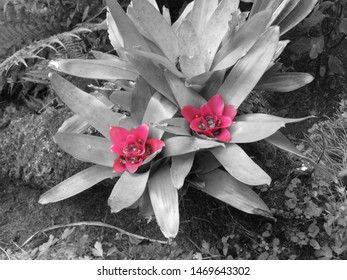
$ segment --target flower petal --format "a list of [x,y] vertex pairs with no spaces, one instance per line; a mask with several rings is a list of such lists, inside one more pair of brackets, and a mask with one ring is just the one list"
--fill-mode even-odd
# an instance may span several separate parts
[[142,125],[136,128],[133,134],[136,140],[141,139],[145,142],[146,142],[149,132],[149,126],[146,124],[142,124]]
[[201,116],[205,117],[206,116],[212,116],[214,115],[213,112],[210,107],[206,104],[204,106],[203,104],[200,108]]
[[231,134],[230,133],[226,128],[222,128],[219,135],[217,137],[218,140],[224,142],[229,142],[231,138]]
[[129,131],[124,128],[115,126],[112,126],[110,129],[110,135],[112,142],[117,143],[125,141],[128,135],[129,135]]
[[119,156],[117,159],[115,159],[113,166],[113,171],[116,172],[122,172],[126,170],[126,167],[122,162]]
[[196,117],[197,116],[201,117],[200,111],[199,109],[193,106],[184,106],[181,111],[182,116],[189,122],[192,122]]
[[237,113],[237,111],[235,107],[231,105],[228,105],[224,107],[223,115],[226,116],[230,117],[232,121],[234,119]]
[[[126,139],[126,145],[128,146],[132,144],[136,144],[136,139],[134,135],[133,134],[129,134]],[[134,129],[133,131],[130,131],[130,133],[134,133]]]
[[126,141],[121,141],[123,142],[117,142],[113,143],[113,145],[111,147],[111,151],[116,154],[119,155],[123,155],[123,150],[126,145]]
[[147,145],[150,149],[150,154],[152,154],[161,149],[165,146],[165,143],[162,141],[154,138],[152,139],[148,139],[146,143],[146,147]]
[[127,157],[126,161],[126,165],[125,163],[126,169],[126,170],[130,172],[131,173],[135,173],[139,167],[142,163],[143,162],[142,160],[136,163],[131,163],[129,159]]
[[213,114],[218,116],[223,114],[224,106],[224,101],[221,95],[219,94],[217,94],[210,98],[207,104],[211,110],[212,110]]
[[221,120],[221,124],[220,127],[222,128],[226,128],[231,126],[232,125],[232,121],[230,117],[224,116],[220,116],[219,119]]

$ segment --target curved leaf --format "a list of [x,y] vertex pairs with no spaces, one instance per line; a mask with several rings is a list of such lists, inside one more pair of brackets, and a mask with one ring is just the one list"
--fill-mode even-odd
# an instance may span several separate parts
[[181,81],[178,77],[174,75],[170,72],[165,70],[164,74],[171,89],[176,100],[180,107],[181,108],[187,105],[195,106],[196,107],[201,108],[199,107],[207,102],[205,99],[192,89],[186,87],[183,81]]
[[146,188],[139,202],[139,216],[140,216],[144,218],[152,218],[155,214],[150,200],[148,188]]
[[[91,52],[95,58],[95,59],[100,60],[104,60],[102,61],[109,60],[119,62],[125,62],[118,57],[119,56],[112,55],[108,53],[103,52],[94,50],[91,51]],[[130,65],[129,63],[128,65]]]
[[271,61],[277,48],[279,37],[279,31],[278,27],[271,27],[261,36],[248,52],[233,68],[221,87],[219,92],[223,97],[225,104],[230,104],[237,108],[245,99],[263,75]]
[[226,146],[222,143],[218,142],[209,140],[205,140],[194,137],[179,136],[175,137],[171,137],[165,141],[165,146],[163,150],[163,157],[167,157],[180,155],[197,151],[204,149],[206,149],[216,147],[224,147]]
[[189,123],[183,118],[173,118],[169,119],[163,120],[158,123],[153,124],[153,126],[166,132],[176,135],[191,136],[191,133]]
[[195,152],[186,154],[182,155],[174,156],[171,159],[171,166],[170,170],[171,178],[173,185],[176,189],[180,189],[183,185],[186,177],[189,173],[192,167],[194,161],[195,153]]
[[219,169],[217,169],[201,176],[204,181],[205,179],[205,187],[200,190],[246,213],[255,214],[261,213],[265,216],[270,217],[271,214],[269,209],[261,198],[247,185],[240,182],[234,178],[229,174]]
[[193,1],[188,4],[187,5],[184,10],[176,21],[172,25],[172,29],[176,34],[180,26],[184,19],[186,19],[189,14],[190,14],[194,4],[194,1]]
[[114,90],[112,91],[113,93],[109,96],[109,100],[115,105],[121,109],[126,111],[131,112],[132,110],[132,106],[131,108],[133,96],[132,98],[133,93],[128,91],[118,90]]
[[149,2],[141,0],[134,0],[132,1],[134,9],[137,11],[136,15],[138,19],[143,25],[150,34],[156,43],[164,53],[171,62],[175,64],[177,59],[179,55],[178,45],[178,41],[176,36],[171,27],[168,23],[162,16],[159,11],[154,8]]
[[221,42],[229,27],[228,21],[229,21],[231,17],[231,13],[237,10],[239,4],[239,0],[222,0],[209,19],[203,30],[202,36],[197,35],[199,36],[202,55],[205,65],[205,69],[210,69],[213,59]]
[[257,90],[264,90],[278,92],[289,92],[297,89],[304,86],[309,83],[313,81],[314,77],[307,73],[294,73],[288,72],[286,73],[277,73],[265,79],[262,78],[258,83],[255,88]]
[[78,159],[87,162],[91,162],[96,164],[105,166],[112,167],[116,156],[110,149],[112,145],[112,141],[108,139],[96,136],[82,134],[70,133],[66,133],[58,132],[54,137],[55,142],[66,152]]
[[151,176],[148,182],[148,189],[151,202],[155,215],[158,224],[161,230],[166,238],[173,238],[177,235],[179,227],[179,219],[178,196],[177,189],[173,185],[171,181],[170,170],[169,166],[165,164],[165,166],[161,168]]
[[289,0],[291,1],[286,1],[285,5],[281,7],[280,6],[278,10],[273,16],[271,25],[279,25],[279,23],[283,21],[288,15],[296,6],[301,0]]
[[197,0],[193,1],[193,7],[190,15],[189,16],[189,20],[192,24],[195,30],[197,35],[200,36],[204,33],[206,26],[209,20],[213,13],[216,9],[218,5],[219,0],[211,0],[207,1],[203,0]]
[[[143,119],[143,123],[151,124],[152,123],[156,123],[160,121],[165,119],[172,118],[175,114],[177,112],[177,108],[174,104],[164,97],[158,93],[155,93],[150,100],[147,106]],[[149,135],[152,139],[153,138],[161,139],[162,135],[163,135],[164,131],[155,128],[150,130]]]
[[141,57],[143,57],[149,60],[160,69],[161,65],[164,69],[168,69],[170,71],[175,75],[179,77],[185,77],[182,73],[178,71],[175,65],[173,64],[165,57],[157,54],[139,50],[119,49],[124,53],[129,53],[134,56]]
[[[111,0],[105,0],[114,21],[116,25],[117,31],[123,39],[125,47],[130,48],[136,48],[140,47],[144,50],[148,51],[150,50],[146,42],[121,7],[117,1]],[[118,38],[120,36],[114,35]],[[113,27],[112,30],[116,30]]]
[[329,170],[317,164],[311,159],[301,153],[280,131],[279,131],[264,140],[275,146],[286,151],[294,154],[306,160],[315,167],[315,169],[327,178],[337,183],[338,181],[337,177]]
[[73,111],[95,128],[107,138],[109,138],[109,130],[111,126],[117,126],[121,123],[126,128],[130,128],[138,125],[130,118],[124,115],[112,112],[106,105],[96,98],[81,90],[57,74],[51,73],[50,78],[52,87],[66,105]]
[[201,152],[196,155],[196,160],[192,171],[198,173],[198,175],[208,173],[220,167],[222,165],[221,164],[209,151],[207,152]]
[[149,171],[143,173],[137,174],[139,173],[132,174],[126,171],[125,170],[115,185],[110,195],[108,200],[108,204],[111,209],[111,213],[116,213],[132,205],[141,197],[144,192],[145,188],[146,188],[149,175]]
[[199,92],[205,87],[212,76],[214,72],[213,71],[209,71],[193,77],[189,78],[186,79],[185,84],[187,87],[191,87],[194,90],[198,92]]
[[181,25],[178,31],[178,40],[180,56],[180,66],[184,74],[188,77],[195,76],[205,72],[205,66],[201,56],[201,51],[198,38],[192,24],[189,20],[184,20]]
[[124,47],[124,41],[120,33],[116,23],[109,9],[107,9],[106,19],[107,27],[108,37],[114,49],[116,49],[120,47]]
[[215,70],[205,84],[203,88],[200,92],[200,95],[204,97],[207,101],[208,100],[216,94],[218,94],[220,88],[223,83],[226,71],[225,68],[224,70],[216,71]]
[[58,130],[58,132],[73,133],[81,133],[90,126],[89,123],[88,123],[82,119],[79,115],[75,114],[75,115],[65,120]]
[[224,43],[222,47],[218,52],[215,57],[213,63],[211,67],[212,70],[220,70],[228,68],[232,66],[243,56],[247,53],[257,40],[264,31],[271,17],[271,10],[266,10],[256,14],[255,16],[246,21],[234,35],[230,37],[228,41]]
[[170,87],[164,75],[164,70],[154,64],[151,59],[137,55],[134,53],[129,53],[129,51],[126,55],[129,61],[136,67],[138,71],[146,81],[146,82],[172,102],[176,102]]
[[135,68],[130,64],[128,62],[111,60],[101,60],[79,59],[62,59],[49,62],[49,67],[57,71],[63,72],[63,73],[79,77],[90,79],[113,80],[123,79],[130,80],[135,80],[138,74]]
[[152,96],[152,90],[151,88],[141,75],[140,74],[136,80],[134,89],[132,94],[131,107],[131,117],[137,121],[138,123],[142,123],[143,118],[147,107],[150,100]]
[[40,196],[39,203],[44,204],[56,202],[66,199],[86,190],[105,179],[115,177],[119,177],[122,173],[114,173],[112,168],[98,165],[94,165],[74,175],[62,182]]
[[238,145],[234,144],[230,144],[223,148],[214,148],[210,150],[211,152],[225,168],[227,172],[239,181],[249,185],[261,185],[265,184],[269,185],[271,183],[271,179],[269,175],[258,166]]
[[295,119],[287,118],[282,118],[280,117],[257,113],[258,114],[246,114],[235,118],[233,123],[229,130],[231,134],[231,143],[249,143],[254,142],[265,139],[274,133],[286,124],[291,123],[302,121],[313,117],[311,116],[300,118]]
[[280,25],[280,29],[281,35],[282,35],[291,29],[304,19],[312,10],[316,4],[318,0],[303,0],[305,1],[300,1],[282,21],[278,23]]

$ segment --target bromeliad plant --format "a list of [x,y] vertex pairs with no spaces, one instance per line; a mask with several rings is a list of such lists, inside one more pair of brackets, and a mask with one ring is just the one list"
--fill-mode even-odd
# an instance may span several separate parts
[[[52,86],[60,97],[76,114],[65,122],[54,138],[61,148],[75,157],[96,164],[75,175],[56,186],[41,197],[40,203],[49,203],[68,198],[107,178],[119,177],[108,201],[112,212],[117,212],[125,208],[139,207],[141,214],[146,217],[155,216],[158,224],[166,237],[171,238],[177,236],[179,223],[178,205],[178,192],[187,180],[196,188],[247,213],[271,216],[269,209],[259,196],[252,190],[250,186],[270,184],[271,179],[242,149],[238,144],[265,140],[274,145],[302,157],[300,153],[279,130],[283,125],[307,119],[291,119],[263,114],[237,114],[237,109],[253,89],[264,89],[276,91],[290,91],[306,84],[313,79],[310,75],[303,73],[281,73],[278,57],[287,43],[279,40],[280,35],[289,30],[307,15],[317,0],[294,1],[282,0],[267,1],[255,0],[250,14],[239,12],[237,0],[196,0],[188,5],[177,21],[171,25],[169,14],[165,7],[162,17],[154,0],[133,0],[126,14],[116,1],[108,0],[108,14],[109,38],[119,56],[94,52],[96,60],[57,60],[50,64],[54,69],[80,77],[113,81],[118,88],[105,97],[96,98],[82,91],[56,74],[51,75]],[[97,129],[104,137],[80,134],[89,124]],[[115,104],[130,112],[130,116],[114,112],[110,109]],[[316,165],[316,168],[329,175],[326,171]]]

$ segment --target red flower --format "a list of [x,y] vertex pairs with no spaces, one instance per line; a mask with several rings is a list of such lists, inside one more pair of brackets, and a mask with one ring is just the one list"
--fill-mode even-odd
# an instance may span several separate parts
[[111,146],[111,151],[120,156],[114,160],[113,170],[116,172],[122,172],[127,170],[131,173],[136,172],[139,167],[144,161],[147,158],[152,154],[159,150],[164,146],[164,142],[160,140],[156,139],[147,139],[149,131],[149,127],[146,123],[134,129],[132,129],[129,131],[124,128],[115,126],[110,128],[110,136],[114,146]]
[[217,94],[210,98],[207,104],[202,105],[199,109],[193,106],[184,106],[181,112],[183,116],[190,124],[190,128],[200,134],[203,134],[211,138],[216,138],[221,141],[225,142],[229,142],[231,138],[230,132],[226,129],[231,126],[234,118],[236,116],[237,110],[231,105],[224,106],[224,101],[221,95]]

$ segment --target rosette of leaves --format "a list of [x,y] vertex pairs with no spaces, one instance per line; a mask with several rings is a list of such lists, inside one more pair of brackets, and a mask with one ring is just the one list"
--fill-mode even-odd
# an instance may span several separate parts
[[[139,207],[143,216],[155,216],[164,235],[169,238],[177,236],[179,222],[178,207],[178,191],[187,179],[198,189],[247,213],[271,216],[269,209],[263,201],[250,187],[256,185],[270,184],[271,179],[237,144],[265,140],[278,147],[304,157],[278,130],[286,124],[306,119],[289,119],[263,114],[251,114],[235,116],[225,112],[230,121],[223,131],[229,133],[231,137],[211,137],[192,131],[192,127],[182,116],[181,110],[186,106],[201,108],[218,93],[222,97],[225,107],[237,109],[254,88],[288,91],[312,81],[311,75],[299,73],[276,73],[280,69],[277,59],[287,42],[280,42],[279,36],[300,21],[310,10],[315,1],[269,1],[255,1],[249,17],[238,10],[239,0],[205,1],[196,0],[188,5],[176,22],[172,24],[167,9],[161,15],[155,1],[133,0],[126,14],[117,2],[108,0],[109,13],[107,17],[110,39],[119,57],[95,52],[96,60],[61,60],[50,63],[53,68],[72,75],[88,78],[114,81],[119,87],[109,95],[109,99],[98,100],[73,86],[55,74],[51,78],[53,87],[65,103],[78,114],[65,122],[55,139],[63,149],[77,158],[95,163],[92,171],[83,171],[63,182],[41,197],[40,203],[49,203],[70,197],[109,177],[120,176],[110,197],[109,204],[113,213],[128,207]],[[163,139],[165,143],[163,150],[133,174],[126,171],[120,174],[113,173],[112,167],[115,157],[109,150],[110,143],[108,131],[113,125],[128,129],[136,127],[142,123],[151,124],[150,136],[157,139]],[[93,126],[105,137],[81,135],[82,128],[89,124]],[[110,108],[114,103],[130,111],[130,117],[112,112]],[[328,176],[326,171],[314,165]]]

